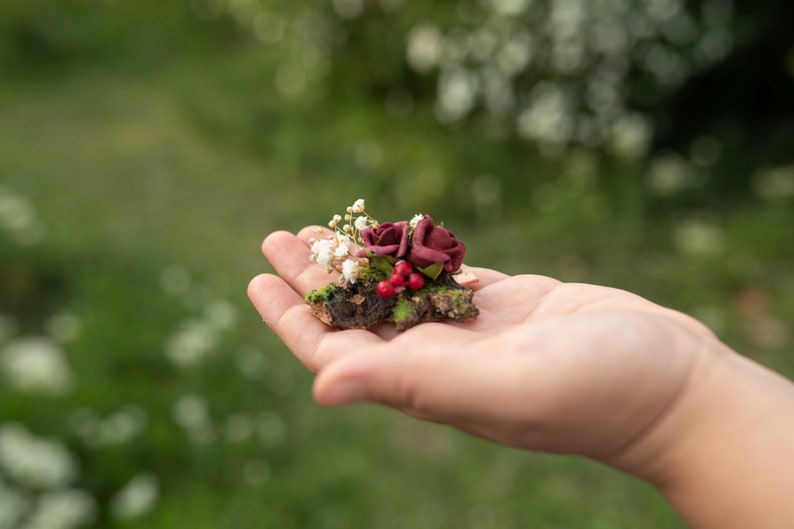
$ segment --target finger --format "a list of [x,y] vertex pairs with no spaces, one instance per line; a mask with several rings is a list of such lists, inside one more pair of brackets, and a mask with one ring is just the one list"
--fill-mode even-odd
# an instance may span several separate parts
[[[450,424],[472,431],[481,423],[499,421],[514,413],[520,402],[539,402],[531,386],[523,382],[516,384],[517,366],[502,355],[489,354],[488,341],[481,341],[482,350],[463,352],[458,347],[450,346],[450,340],[426,340],[439,345],[426,347],[401,348],[397,337],[388,347],[352,354],[331,364],[319,374],[315,382],[314,395],[319,404],[326,406],[336,406],[365,401],[378,402],[422,418]],[[467,333],[462,338],[471,344],[473,333]],[[532,359],[520,371],[532,369]],[[529,415],[529,410],[522,410],[523,417]],[[516,395],[516,388],[527,395]]]
[[279,277],[267,274],[263,274],[254,278],[249,284],[248,293],[250,299],[263,319],[284,343],[307,368],[315,372],[336,358],[362,345],[376,344],[382,341],[376,335],[363,330],[354,330],[340,331],[329,327],[313,316],[301,296]]
[[277,231],[267,236],[262,245],[262,252],[278,273],[290,286],[302,296],[306,295],[310,290],[319,288],[335,280],[335,275],[329,275],[323,267],[314,263],[309,259],[310,250],[307,244],[295,235],[285,231]]
[[538,305],[553,291],[562,284],[557,280],[549,277],[537,275],[521,275],[509,277],[486,285],[479,289],[473,299],[483,314],[489,314],[507,322],[517,323],[523,321],[537,310]]
[[486,268],[471,267],[464,264],[457,273],[452,276],[459,284],[474,291],[478,290],[494,282],[502,280],[509,276]]
[[304,242],[309,247],[311,239],[321,239],[333,235],[333,231],[326,227],[311,225],[313,226],[307,226],[301,229],[297,234],[297,238]]

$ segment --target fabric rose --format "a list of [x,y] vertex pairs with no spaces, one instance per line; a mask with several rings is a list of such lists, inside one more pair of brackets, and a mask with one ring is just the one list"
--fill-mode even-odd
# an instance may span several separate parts
[[373,228],[368,228],[361,231],[361,237],[366,248],[358,252],[358,257],[366,257],[368,251],[377,256],[391,256],[397,258],[401,258],[405,256],[408,250],[409,236],[409,225],[407,221],[402,221],[394,223],[385,223]]
[[443,264],[443,273],[451,273],[456,271],[461,267],[466,248],[463,243],[455,238],[451,232],[440,226],[436,226],[430,216],[425,215],[422,219],[417,222],[412,238],[407,260],[419,268],[425,268],[433,264],[439,263]]

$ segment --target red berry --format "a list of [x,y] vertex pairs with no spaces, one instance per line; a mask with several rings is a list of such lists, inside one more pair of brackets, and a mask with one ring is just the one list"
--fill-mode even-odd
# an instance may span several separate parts
[[387,280],[380,280],[376,286],[376,291],[379,296],[383,298],[389,298],[395,295],[396,291],[394,285]]
[[403,260],[398,262],[394,265],[393,270],[396,274],[399,274],[406,277],[408,276],[413,272],[414,268],[412,264],[408,262]]
[[414,290],[419,290],[424,286],[425,282],[424,277],[419,273],[412,273],[407,280],[407,285],[409,289]]
[[393,273],[389,280],[389,281],[394,287],[398,287],[403,285],[405,282],[405,276],[395,272],[396,273]]

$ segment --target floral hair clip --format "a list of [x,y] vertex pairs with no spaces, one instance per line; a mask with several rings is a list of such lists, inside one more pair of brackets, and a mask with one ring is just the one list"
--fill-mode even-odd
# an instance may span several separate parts
[[[409,221],[388,222],[381,224],[365,211],[365,200],[357,199],[344,216],[334,215],[328,225],[333,233],[321,239],[311,239],[311,260],[325,267],[328,273],[339,273],[338,281],[308,293],[305,299],[314,315],[328,325],[343,328],[371,328],[385,321],[394,322],[398,333],[419,323],[451,319],[462,323],[477,318],[478,310],[472,301],[473,293],[466,285],[477,280],[467,273],[467,281],[460,280],[465,247],[450,231],[439,225],[428,215],[416,215]],[[319,227],[317,233],[325,233]]]

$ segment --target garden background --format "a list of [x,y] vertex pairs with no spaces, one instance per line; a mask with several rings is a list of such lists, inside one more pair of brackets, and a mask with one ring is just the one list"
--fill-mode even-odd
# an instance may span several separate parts
[[457,432],[370,406],[322,411],[310,399],[311,378],[267,329],[244,297],[247,281],[267,268],[258,247],[267,232],[325,222],[360,197],[381,222],[429,212],[467,242],[469,264],[622,287],[701,318],[733,347],[788,376],[794,376],[794,40],[789,29],[794,3],[777,0],[742,6],[729,0],[469,0],[440,3],[393,0],[285,1],[281,0],[5,0],[0,6],[0,528],[219,528],[223,527],[292,528],[681,528],[684,524],[649,486],[589,461],[502,449]]

